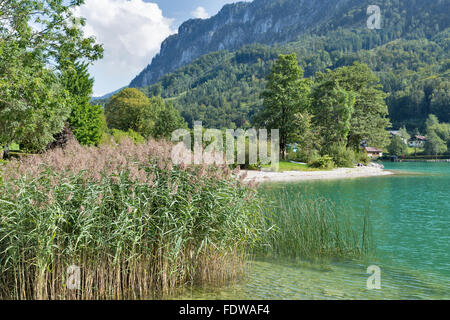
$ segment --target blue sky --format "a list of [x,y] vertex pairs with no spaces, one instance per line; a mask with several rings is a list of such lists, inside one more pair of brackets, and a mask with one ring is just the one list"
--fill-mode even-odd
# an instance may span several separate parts
[[94,96],[100,96],[128,85],[132,79],[150,63],[152,58],[159,52],[161,42],[170,35],[176,33],[179,26],[182,22],[192,18],[201,18],[205,19],[217,13],[227,3],[239,2],[235,0],[85,0],[85,4],[77,10],[76,14],[86,18],[85,34],[96,38],[98,42],[103,44],[105,51],[104,58],[91,66],[90,71],[95,80],[94,87]]
[[177,20],[174,22],[177,26],[184,21],[189,19],[193,17],[193,12],[199,7],[204,8],[206,12],[210,15],[215,15],[225,4],[234,2],[238,2],[238,0],[233,1],[233,0],[180,0],[145,0],[145,2],[153,2],[157,3],[162,10],[164,14]]

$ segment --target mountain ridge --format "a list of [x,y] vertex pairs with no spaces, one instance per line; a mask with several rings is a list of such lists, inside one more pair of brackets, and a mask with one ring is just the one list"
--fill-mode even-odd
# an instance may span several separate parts
[[202,55],[221,50],[236,50],[245,45],[256,43],[271,45],[289,42],[310,28],[326,21],[329,17],[329,9],[341,6],[351,0],[296,0],[280,1],[256,0],[252,2],[239,2],[226,5],[214,16],[208,19],[191,19],[185,22],[179,27],[178,34],[170,36],[162,42],[160,53],[155,56],[150,64],[130,83],[130,87],[143,87],[153,84],[164,75],[191,62]]
[[338,30],[344,28],[366,28],[366,22],[368,17],[367,12],[368,5],[379,5],[382,10],[382,18],[383,26],[382,30],[373,30],[384,38],[382,42],[385,43],[396,38],[407,37],[418,28],[422,27],[427,19],[434,21],[434,25],[429,22],[426,29],[421,30],[424,37],[431,37],[434,32],[445,29],[449,26],[448,12],[450,5],[449,0],[435,0],[430,3],[416,0],[269,0],[255,0],[251,2],[238,2],[226,5],[215,15],[207,19],[191,19],[183,23],[179,28],[178,33],[170,36],[162,42],[160,51],[146,68],[132,80],[129,86],[138,88],[148,86],[157,82],[162,76],[190,63],[197,58],[209,53],[223,50],[234,51],[246,45],[257,43],[273,46],[297,40],[299,36],[308,33],[320,35],[333,30]]
[[[430,2],[415,0],[386,0],[382,1],[366,0],[334,0],[327,3],[330,12],[308,24],[285,24],[282,29],[271,17],[283,17],[283,10],[295,8],[311,6],[311,12],[304,13],[313,16],[312,11],[318,16],[324,8],[322,0],[314,3],[310,0],[297,1],[291,0],[256,0],[251,3],[240,3],[225,6],[216,17],[204,20],[192,18],[180,26],[181,32],[166,39],[160,53],[131,85],[139,88],[149,96],[160,95],[174,104],[189,124],[194,120],[202,120],[207,127],[227,128],[251,126],[252,117],[261,105],[260,94],[264,88],[266,76],[279,53],[296,53],[300,64],[305,71],[305,77],[312,77],[318,72],[350,65],[357,61],[365,63],[378,75],[385,90],[389,95],[387,101],[392,121],[397,128],[403,125],[413,128],[422,127],[427,114],[434,113],[443,121],[450,122],[450,59],[449,55],[450,39],[449,18],[450,0],[438,0]],[[197,40],[215,28],[218,33],[233,34],[227,31],[240,30],[245,19],[249,21],[258,21],[259,29],[251,27],[249,42],[242,36],[234,46],[230,41],[228,48],[218,47],[218,42],[208,41],[213,47],[201,46],[206,53],[183,57],[183,52],[193,47],[199,47]],[[382,12],[382,30],[368,30],[366,23],[368,17],[367,10],[368,4],[379,4]],[[262,40],[254,39],[255,30],[260,30]],[[214,19],[223,19],[222,24],[215,25]],[[264,26],[264,20],[271,20],[270,27]],[[246,12],[251,9],[254,13],[252,19]],[[283,37],[276,36],[278,30],[282,30]],[[144,83],[138,83],[148,76]]]

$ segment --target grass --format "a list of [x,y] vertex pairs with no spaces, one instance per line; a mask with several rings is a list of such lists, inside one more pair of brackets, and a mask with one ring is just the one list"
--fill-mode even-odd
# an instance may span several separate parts
[[412,156],[410,155],[414,156],[415,154],[419,155],[423,153],[424,152],[424,148],[417,148],[417,153],[415,153],[415,148],[413,147],[409,147],[408,145],[407,149],[407,153],[405,154]]
[[[20,151],[20,149],[19,145],[15,143],[11,143],[9,146],[10,151]],[[4,148],[0,147],[0,152],[4,150],[2,149]]]
[[[278,172],[291,171],[321,171],[321,169],[313,168],[306,164],[293,163],[289,161],[285,160],[280,160],[279,164],[279,168]],[[265,165],[261,167],[264,168],[271,168],[271,165]]]
[[311,199],[297,193],[294,189],[276,188],[263,189],[268,203],[272,202],[273,206],[266,205],[266,218],[265,223],[267,229],[274,228],[274,232],[265,234],[264,245],[258,253],[264,255],[306,259],[317,261],[329,259],[347,259],[360,258],[371,253],[371,242],[369,216],[366,212],[359,224],[355,224],[343,208],[339,208],[329,200],[321,198]]

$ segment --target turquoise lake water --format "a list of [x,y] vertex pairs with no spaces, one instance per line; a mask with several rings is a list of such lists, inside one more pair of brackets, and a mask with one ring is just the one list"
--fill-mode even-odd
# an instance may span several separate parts
[[[247,279],[243,281],[218,289],[192,289],[184,294],[185,298],[198,299],[450,299],[450,163],[384,163],[387,170],[395,170],[399,174],[392,176],[307,182],[271,185],[272,189],[285,188],[297,193],[313,197],[322,196],[351,211],[356,224],[362,213],[369,211],[374,240],[375,250],[373,256],[363,261],[353,261],[334,263],[324,266],[280,259],[249,262]],[[366,268],[371,265],[378,265],[381,270],[381,290],[368,290],[366,284],[367,279]]]

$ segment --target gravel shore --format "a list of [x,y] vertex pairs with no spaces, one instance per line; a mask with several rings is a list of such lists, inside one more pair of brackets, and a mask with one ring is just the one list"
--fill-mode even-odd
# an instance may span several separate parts
[[246,182],[254,181],[258,183],[271,182],[288,182],[301,181],[316,180],[339,179],[351,178],[370,177],[391,175],[395,173],[376,167],[358,167],[354,168],[341,168],[328,171],[295,171],[275,172],[253,171],[242,170],[241,173],[247,173],[247,177],[243,180]]

